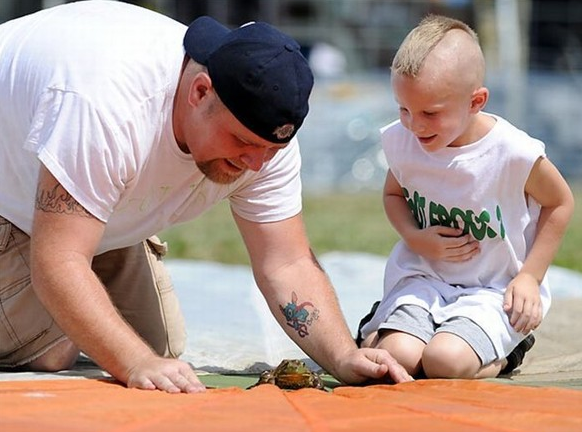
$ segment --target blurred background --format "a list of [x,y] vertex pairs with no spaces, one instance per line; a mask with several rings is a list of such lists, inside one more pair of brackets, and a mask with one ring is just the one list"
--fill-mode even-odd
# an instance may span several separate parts
[[[487,84],[491,91],[491,99],[486,110],[497,113],[546,143],[548,155],[571,183],[582,179],[582,107],[580,95],[582,88],[582,0],[233,0],[150,0],[146,1],[128,1],[163,13],[187,24],[199,15],[209,15],[232,27],[255,19],[270,22],[300,41],[316,75],[310,113],[299,135],[304,159],[303,172],[304,187],[307,193],[370,191],[381,190],[387,167],[379,144],[379,127],[398,117],[389,86],[389,68],[392,58],[405,35],[428,13],[440,13],[464,20],[478,32],[488,65]],[[68,1],[61,0],[1,0],[0,5],[0,22]]]

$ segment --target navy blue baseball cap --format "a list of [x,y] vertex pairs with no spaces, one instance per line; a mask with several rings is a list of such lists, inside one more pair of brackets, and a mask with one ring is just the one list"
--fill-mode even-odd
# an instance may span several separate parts
[[289,142],[302,124],[308,112],[308,101],[313,85],[313,75],[306,59],[301,53],[299,44],[292,38],[265,22],[252,22],[231,30],[208,16],[202,16],[193,21],[187,29],[183,42],[186,54],[196,62],[207,67],[215,89],[222,102],[241,123],[255,134],[270,142],[280,144]]

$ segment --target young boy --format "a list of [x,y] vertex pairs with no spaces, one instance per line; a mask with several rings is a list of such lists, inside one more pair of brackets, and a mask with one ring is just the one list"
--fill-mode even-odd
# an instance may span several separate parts
[[483,112],[489,96],[488,88],[483,87],[485,64],[476,33],[463,22],[440,16],[428,16],[404,40],[393,61],[391,82],[401,118],[382,129],[382,142],[389,166],[383,194],[386,215],[402,239],[395,247],[386,265],[383,300],[362,322],[359,337],[362,346],[384,348],[413,375],[434,378],[472,378],[493,377],[517,367],[534,341],[531,331],[537,328],[551,303],[546,275],[573,211],[573,197],[567,183],[546,156],[543,143],[529,136],[498,116]]

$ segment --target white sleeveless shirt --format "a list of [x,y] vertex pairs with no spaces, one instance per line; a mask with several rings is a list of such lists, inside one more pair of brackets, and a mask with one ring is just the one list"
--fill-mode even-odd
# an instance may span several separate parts
[[[525,196],[524,188],[533,165],[541,157],[545,157],[544,144],[495,115],[496,123],[486,136],[474,143],[460,147],[449,147],[430,153],[424,150],[413,134],[396,121],[382,129],[382,144],[390,169],[402,187],[409,206],[421,228],[438,225],[460,228],[480,242],[480,253],[468,261],[457,263],[429,260],[414,253],[401,240],[394,248],[385,267],[384,297],[372,321],[362,329],[365,336],[372,332],[401,304],[416,304],[430,311],[437,324],[455,316],[465,316],[477,323],[489,336],[500,358],[504,358],[524,336],[513,329],[502,307],[506,285],[515,277],[522,266],[534,239],[540,207],[534,200]],[[546,277],[540,287],[544,316],[550,305],[550,292]]]

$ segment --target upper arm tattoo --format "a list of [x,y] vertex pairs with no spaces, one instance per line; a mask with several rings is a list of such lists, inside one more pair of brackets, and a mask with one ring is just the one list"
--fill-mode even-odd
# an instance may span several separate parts
[[90,213],[81,205],[58,183],[52,189],[48,188],[38,187],[35,200],[35,209],[48,213],[69,214],[87,217],[95,217]]

